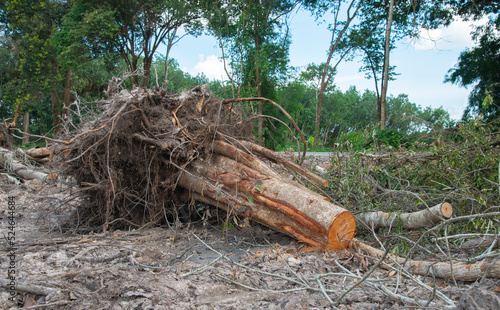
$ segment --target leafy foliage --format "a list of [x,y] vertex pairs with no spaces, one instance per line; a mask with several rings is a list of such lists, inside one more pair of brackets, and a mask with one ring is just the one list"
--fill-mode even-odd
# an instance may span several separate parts
[[[446,201],[451,203],[457,216],[482,213],[500,200],[498,165],[500,137],[498,131],[500,124],[498,120],[489,124],[476,120],[468,123],[461,123],[456,127],[438,132],[433,136],[434,142],[426,153],[418,153],[402,151],[373,156],[368,154],[354,152],[349,155],[339,155],[332,158],[331,188],[334,199],[350,209],[362,211],[380,210],[386,212],[412,212]],[[378,134],[381,139],[385,139],[390,143],[400,138],[393,130]]]
[[457,65],[447,73],[445,81],[461,85],[465,87],[472,85],[474,86],[469,98],[469,105],[465,111],[463,117],[464,121],[470,119],[476,115],[483,115],[485,119],[492,120],[500,117],[500,71],[497,69],[500,68],[500,35],[498,29],[494,29],[493,25],[488,25],[483,28],[479,28],[474,35],[478,46],[467,50],[461,53]]

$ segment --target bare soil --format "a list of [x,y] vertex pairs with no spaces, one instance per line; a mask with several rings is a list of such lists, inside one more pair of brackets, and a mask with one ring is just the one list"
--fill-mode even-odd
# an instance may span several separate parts
[[[350,253],[326,253],[309,251],[293,239],[256,224],[241,229],[236,223],[223,231],[223,222],[209,219],[223,216],[210,206],[193,205],[206,216],[197,222],[172,224],[159,227],[145,226],[135,230],[79,233],[67,226],[68,221],[74,223],[77,207],[82,202],[72,198],[73,189],[63,184],[42,185],[39,181],[28,181],[20,185],[0,183],[0,233],[7,237],[8,225],[8,197],[15,197],[15,257],[16,283],[26,285],[15,291],[15,301],[9,300],[12,292],[7,286],[0,289],[0,309],[13,309],[23,307],[31,309],[330,309],[346,291],[354,287],[336,306],[340,309],[388,309],[415,308],[414,304],[395,300],[379,289],[363,284],[355,286],[358,280],[347,275],[346,269],[361,276],[370,270],[376,262]],[[439,279],[419,277],[427,288],[417,284],[411,279],[377,268],[369,277],[373,283],[380,283],[399,295],[432,302],[435,308],[444,308],[447,304],[432,292],[437,289],[455,302],[459,309],[500,309],[499,294],[494,291],[499,284],[496,279],[485,279],[481,284],[446,281]],[[11,251],[5,238],[0,249],[1,279],[7,278],[7,270],[13,263],[9,255]],[[51,292],[47,295],[29,291],[37,286],[49,288]]]

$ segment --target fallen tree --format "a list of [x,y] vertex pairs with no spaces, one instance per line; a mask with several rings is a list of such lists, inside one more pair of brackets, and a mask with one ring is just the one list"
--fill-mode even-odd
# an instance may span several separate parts
[[310,182],[326,187],[327,181],[289,161],[274,152],[256,145],[248,141],[250,127],[242,110],[231,104],[234,100],[222,101],[212,96],[204,85],[178,95],[168,95],[162,90],[154,91],[139,89],[124,91],[101,103],[102,113],[91,120],[82,121],[80,130],[64,135],[65,143],[56,152],[67,167],[66,172],[84,186],[89,198],[82,211],[89,224],[100,224],[105,231],[111,226],[140,226],[147,222],[160,222],[168,220],[173,214],[189,213],[189,200],[195,199],[224,209],[233,215],[248,218],[289,235],[309,245],[328,251],[344,248],[355,233],[355,218],[350,212],[329,202],[327,198],[286,177],[282,177],[261,160],[258,155],[280,164],[297,173]]
[[[272,160],[314,184],[324,186],[327,181],[273,152],[251,142],[249,119],[239,105],[230,105],[234,100],[223,101],[212,96],[204,85],[177,95],[170,95],[162,90],[151,91],[143,89],[125,90],[100,103],[101,113],[80,121],[81,126],[77,131],[64,134],[54,154],[66,167],[65,172],[82,186],[87,198],[78,213],[78,225],[94,229],[97,224],[105,231],[111,228],[140,227],[146,223],[159,223],[176,220],[181,217],[188,219],[194,214],[191,201],[196,200],[226,210],[229,215],[244,221],[249,219],[273,228],[311,246],[328,251],[347,248],[355,233],[355,219],[351,213],[340,206],[330,203],[327,198],[274,171],[264,160]],[[439,219],[451,216],[451,205],[442,204],[421,212],[392,218],[390,214],[381,215],[391,223],[396,219],[426,226],[437,222],[435,211],[440,211]],[[410,272],[423,273],[434,269],[435,262],[416,262],[409,260],[410,264],[427,267],[412,268]],[[379,257],[380,251],[359,243],[357,249],[373,257]],[[486,271],[484,263],[470,268]],[[435,271],[434,275],[447,277],[449,273]],[[488,275],[496,278],[496,264]],[[463,278],[468,279],[478,274],[465,273]]]

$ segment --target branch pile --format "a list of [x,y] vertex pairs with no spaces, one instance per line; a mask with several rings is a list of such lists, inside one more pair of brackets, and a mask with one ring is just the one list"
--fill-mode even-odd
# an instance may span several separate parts
[[79,215],[79,219],[85,219],[89,225],[102,225],[104,230],[112,226],[140,226],[145,223],[171,220],[186,210],[180,207],[193,199],[224,209],[233,215],[251,219],[294,237],[303,242],[325,250],[332,250],[345,246],[355,233],[355,221],[353,215],[344,209],[329,202],[326,198],[291,180],[287,177],[282,177],[261,160],[258,155],[283,165],[308,180],[324,186],[326,181],[269,150],[256,145],[243,138],[250,136],[250,126],[244,116],[230,100],[221,101],[210,94],[203,85],[177,95],[169,95],[163,90],[143,90],[123,91],[101,103],[102,113],[92,120],[82,122],[79,131],[65,135],[65,146],[57,151],[66,164],[66,173],[75,179],[83,186],[89,198]]

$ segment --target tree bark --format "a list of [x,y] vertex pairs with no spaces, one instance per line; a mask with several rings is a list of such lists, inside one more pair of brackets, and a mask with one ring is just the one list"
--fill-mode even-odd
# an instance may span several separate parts
[[283,165],[288,168],[305,177],[311,181],[323,187],[328,187],[328,181],[321,177],[288,160],[279,154],[275,152],[265,148],[259,145],[246,141],[240,141],[240,144],[249,152],[255,152],[260,155],[272,161]]
[[146,88],[150,77],[151,72],[152,60],[150,57],[145,57],[144,60],[143,69],[144,73],[143,74],[143,78],[141,82],[141,86],[142,88]]
[[46,173],[34,170],[28,167],[22,163],[18,160],[16,158],[13,152],[3,148],[0,148],[0,166],[2,166],[7,170],[9,174],[15,175],[25,180],[38,179],[42,181],[46,181],[54,176]]
[[[425,261],[407,260],[404,258],[394,255],[389,255],[385,260],[385,262],[379,266],[388,269],[396,262],[400,264],[406,263],[405,267],[407,268],[408,272],[416,275],[427,276],[434,276],[442,278],[459,280],[464,281],[474,281],[480,279],[484,276],[488,278],[500,278],[500,261],[496,260],[491,260],[470,264],[459,262],[453,262],[451,265],[450,262],[439,262]],[[352,239],[350,246],[352,250],[361,252],[363,254],[380,260],[384,255],[384,251],[372,247],[356,239]]]
[[377,212],[371,212],[358,214],[356,217],[372,229],[376,229],[382,227],[393,227],[399,224],[401,224],[404,229],[412,229],[429,228],[442,221],[450,218],[453,212],[452,206],[449,203],[445,202],[431,208],[411,213],[403,213],[399,214],[395,213]]
[[57,94],[54,90],[51,94],[52,115],[54,134],[55,137],[59,132],[60,130],[60,106],[59,99]]
[[182,187],[189,189],[204,197],[218,202],[217,206],[228,205],[227,209],[231,210],[240,215],[244,215],[260,223],[292,236],[301,241],[327,251],[331,251],[346,248],[348,241],[355,235],[355,221],[353,216],[349,211],[328,202],[296,186],[268,176],[224,156],[214,156],[212,162],[196,161],[191,165],[187,172],[182,173],[178,183]]
[[351,1],[351,2],[347,10],[347,20],[344,24],[343,29],[339,33],[335,41],[334,40],[336,32],[337,26],[337,20],[340,9],[339,6],[335,15],[335,25],[332,31],[332,35],[329,50],[329,52],[321,78],[320,85],[320,92],[318,98],[315,120],[315,127],[314,140],[315,142],[319,141],[320,122],[321,116],[322,105],[325,91],[328,84],[336,68],[336,66],[330,71],[329,69],[330,63],[334,53],[337,49],[341,39],[349,27],[351,22],[355,17],[361,5],[362,1],[359,1],[357,5],[354,9],[352,16],[350,12],[356,1]]
[[63,112],[65,117],[69,117],[70,115],[70,110],[69,112],[71,101],[71,93],[72,81],[71,83],[72,75],[72,71],[73,70],[69,69],[66,71],[65,78],[65,83],[64,87],[63,96],[62,98],[64,107],[63,108]]
[[386,115],[386,102],[388,86],[389,74],[389,66],[390,44],[391,38],[390,38],[393,16],[393,12],[394,4],[395,0],[390,0],[388,17],[386,29],[385,42],[384,62],[383,75],[383,83],[381,88],[380,109],[380,121],[379,119],[381,129],[385,129]]
[[26,111],[23,115],[23,132],[22,145],[24,145],[28,144],[30,140],[29,135],[30,131],[29,122],[30,122],[29,113],[27,112]]

